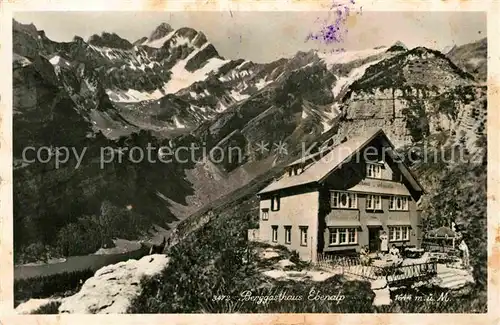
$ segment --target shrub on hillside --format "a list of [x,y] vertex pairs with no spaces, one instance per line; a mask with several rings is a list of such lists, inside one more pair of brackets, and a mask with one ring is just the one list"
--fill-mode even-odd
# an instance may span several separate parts
[[300,263],[300,258],[298,252],[294,250],[294,251],[291,252],[290,261],[296,264]]
[[14,254],[14,259],[16,263],[30,263],[43,261],[41,262],[47,262],[48,252],[49,254],[48,248],[39,241],[29,245],[24,248],[16,254]]
[[119,208],[107,202],[103,202],[100,216],[86,216],[78,218],[76,222],[70,223],[66,225],[58,232],[56,244],[57,248],[63,256],[67,256],[84,255],[93,253],[102,247],[113,247],[112,239],[116,238],[133,239],[148,229],[149,225],[148,220],[142,220],[141,216],[125,208]]
[[77,222],[67,224],[57,233],[57,246],[63,256],[85,255],[91,253],[93,253],[100,248],[103,241],[103,235],[102,228],[93,220],[96,216],[88,216],[79,218]]

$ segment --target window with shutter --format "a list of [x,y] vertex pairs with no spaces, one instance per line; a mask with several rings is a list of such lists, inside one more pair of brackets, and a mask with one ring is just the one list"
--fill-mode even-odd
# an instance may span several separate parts
[[391,196],[390,198],[389,205],[389,209],[392,210],[401,211],[405,211],[409,210],[409,197],[403,196]]
[[334,208],[356,209],[357,209],[357,195],[358,194],[354,193],[339,191],[332,191],[331,194],[331,207]]

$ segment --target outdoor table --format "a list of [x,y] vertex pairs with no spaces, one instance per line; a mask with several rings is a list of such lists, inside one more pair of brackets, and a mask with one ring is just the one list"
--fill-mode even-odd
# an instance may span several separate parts
[[398,258],[383,258],[385,259],[378,260],[374,260],[372,265],[380,267],[390,267],[395,266],[401,263],[402,259]]

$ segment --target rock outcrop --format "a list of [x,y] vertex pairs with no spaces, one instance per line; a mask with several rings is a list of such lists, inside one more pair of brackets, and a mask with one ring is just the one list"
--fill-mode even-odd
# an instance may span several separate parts
[[104,267],[98,270],[93,277],[87,279],[78,293],[70,297],[64,298],[59,308],[59,313],[82,313],[103,314],[126,313],[132,299],[140,293],[140,282],[143,277],[150,277],[160,272],[167,266],[169,259],[166,255],[147,255],[139,260],[131,260]]

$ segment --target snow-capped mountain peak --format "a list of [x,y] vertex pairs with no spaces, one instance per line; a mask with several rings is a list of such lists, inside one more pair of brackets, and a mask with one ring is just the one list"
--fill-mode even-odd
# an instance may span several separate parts
[[357,60],[365,59],[369,57],[378,55],[384,53],[389,48],[385,47],[381,47],[377,48],[360,50],[345,51],[345,50],[340,51],[328,52],[317,52],[318,57],[330,68],[336,64],[345,64]]

